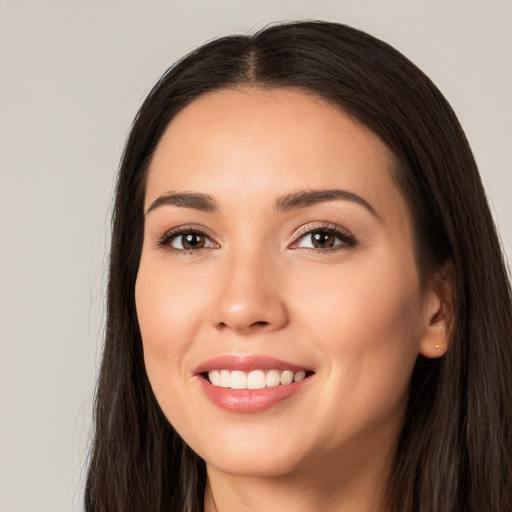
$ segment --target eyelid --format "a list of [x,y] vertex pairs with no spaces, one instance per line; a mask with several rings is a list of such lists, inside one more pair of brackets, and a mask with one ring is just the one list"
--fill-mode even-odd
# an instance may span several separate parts
[[[206,227],[196,224],[187,224],[172,228],[166,231],[157,239],[156,244],[158,248],[165,249],[169,251],[178,253],[191,252],[198,252],[204,249],[218,248],[220,245],[215,236]],[[186,233],[196,233],[204,236],[210,240],[215,247],[209,247],[189,250],[185,249],[178,249],[170,246],[171,240]]]
[[[339,225],[328,222],[319,221],[319,222],[312,223],[301,227],[292,237],[292,243],[288,246],[292,249],[299,249],[312,250],[316,252],[325,252],[343,249],[348,247],[349,248],[355,246],[359,241],[355,235],[347,229]],[[320,231],[326,231],[332,234],[341,240],[342,243],[327,249],[315,248],[300,247],[297,245],[299,241],[307,235]]]
[[[359,241],[355,235],[345,228],[339,225],[328,222],[320,221],[304,225],[291,236],[292,242],[287,246],[292,249],[296,249],[311,250],[315,252],[326,252],[339,250],[349,248],[355,246]],[[217,240],[211,231],[203,226],[198,224],[184,224],[186,225],[177,226],[166,231],[157,239],[156,244],[159,249],[164,249],[171,252],[183,254],[184,253],[198,253],[206,249],[219,248],[221,244]],[[316,248],[300,247],[297,245],[300,240],[307,235],[319,231],[326,231],[331,233],[339,239],[343,242],[330,248]],[[180,249],[171,247],[171,242],[174,238],[187,233],[197,233],[204,236],[210,240],[214,247],[204,247],[197,249]]]

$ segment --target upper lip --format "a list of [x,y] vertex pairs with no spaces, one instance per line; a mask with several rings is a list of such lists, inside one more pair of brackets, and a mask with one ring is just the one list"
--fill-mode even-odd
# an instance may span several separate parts
[[232,371],[237,370],[245,372],[255,370],[269,370],[273,369],[282,370],[290,370],[295,372],[302,371],[311,371],[310,368],[264,355],[236,355],[228,354],[215,357],[203,362],[192,371],[196,374],[206,373],[212,370],[225,369]]

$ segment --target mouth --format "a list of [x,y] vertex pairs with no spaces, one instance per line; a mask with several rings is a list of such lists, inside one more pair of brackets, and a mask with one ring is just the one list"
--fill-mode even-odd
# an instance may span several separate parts
[[213,369],[200,375],[215,387],[226,388],[234,390],[255,390],[280,386],[284,386],[299,382],[311,376],[315,372],[302,370],[297,371],[291,370],[268,369],[270,370],[258,369],[249,371],[222,369]]
[[307,387],[315,374],[313,370],[299,365],[265,356],[253,355],[240,356],[236,355],[226,355],[209,360],[195,369],[194,373],[198,378],[198,383],[208,399],[216,405],[227,411],[237,413],[255,413],[269,409],[279,403],[286,402],[293,397],[301,394],[302,390]]

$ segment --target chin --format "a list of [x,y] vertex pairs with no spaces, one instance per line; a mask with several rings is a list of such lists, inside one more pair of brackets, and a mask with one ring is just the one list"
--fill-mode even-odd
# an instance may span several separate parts
[[266,477],[272,477],[285,475],[291,473],[299,466],[301,458],[297,450],[281,450],[272,445],[268,446],[263,443],[257,443],[252,442],[233,442],[226,445],[221,443],[212,444],[205,450],[197,450],[198,455],[204,460],[208,466],[225,473],[243,476]]
[[296,467],[295,463],[287,457],[283,458],[279,457],[263,457],[254,453],[254,456],[242,456],[233,454],[233,456],[226,456],[205,461],[208,466],[224,473],[248,477],[274,477],[283,476],[292,473]]

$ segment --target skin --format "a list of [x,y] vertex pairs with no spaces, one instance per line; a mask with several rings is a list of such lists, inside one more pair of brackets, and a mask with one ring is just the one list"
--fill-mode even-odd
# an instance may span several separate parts
[[[192,102],[170,123],[151,162],[147,182],[145,212],[160,197],[170,192],[192,192],[211,195],[219,208],[216,212],[165,203],[146,212],[144,242],[136,286],[136,305],[143,341],[146,368],[154,393],[167,418],[188,444],[206,461],[208,476],[204,510],[273,511],[383,511],[386,479],[406,408],[410,376],[418,353],[431,358],[443,355],[447,345],[448,324],[442,292],[422,287],[416,266],[410,214],[391,176],[395,158],[377,136],[336,108],[306,93],[284,89],[262,90],[249,88],[211,92]],[[262,412],[246,414],[229,412],[208,401],[193,370],[207,359],[226,354],[264,354],[308,368],[315,372],[300,392]],[[350,199],[337,199],[279,211],[274,202],[287,193],[338,188],[358,195],[374,210]],[[192,226],[207,231],[206,247],[200,250],[180,250],[180,236],[163,246],[159,242],[173,227]],[[308,230],[321,230],[326,223],[354,236],[351,243],[336,237],[334,249],[314,248]]]

